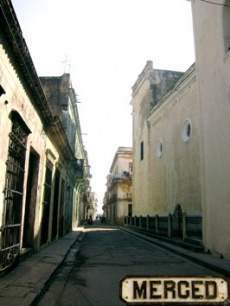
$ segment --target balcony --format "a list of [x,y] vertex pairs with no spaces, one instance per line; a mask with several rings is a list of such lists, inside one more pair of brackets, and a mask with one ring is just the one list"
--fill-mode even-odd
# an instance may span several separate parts
[[126,171],[124,171],[120,174],[118,174],[111,176],[111,181],[112,183],[117,181],[124,180],[131,180],[132,176],[130,172]]
[[75,174],[75,176],[79,179],[83,179],[84,175],[84,159],[75,159],[74,161],[73,159],[71,166],[73,166]]

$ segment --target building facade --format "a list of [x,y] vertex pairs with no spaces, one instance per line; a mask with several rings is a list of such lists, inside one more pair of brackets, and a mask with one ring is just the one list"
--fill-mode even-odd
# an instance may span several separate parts
[[86,203],[84,207],[85,207],[85,220],[89,220],[91,217],[93,221],[96,219],[97,209],[97,203],[98,201],[95,192],[92,192],[90,188],[86,194]]
[[125,216],[129,215],[130,217],[132,214],[132,149],[128,147],[119,147],[114,157],[107,180],[107,189],[104,198],[104,204],[103,208],[106,221],[112,224],[123,224]]
[[230,208],[230,196],[228,183],[230,178],[230,158],[229,154],[230,142],[229,131],[230,133],[230,123],[229,119],[230,109],[230,55],[229,51],[230,41],[230,1],[220,1],[220,5],[213,5],[196,0],[191,1],[192,7],[196,55],[197,77],[199,91],[199,95],[201,131],[201,170],[202,207],[204,222],[203,226],[204,236],[204,243],[207,249],[224,256],[230,258],[230,228],[229,224]]
[[[29,250],[36,250],[52,241],[61,237],[72,229],[73,217],[77,220],[76,206],[79,201],[79,186],[85,179],[85,170],[86,156],[79,131],[79,120],[75,100],[74,90],[71,88],[69,75],[64,75],[58,78],[66,84],[61,86],[65,92],[53,104],[46,90],[46,82],[39,79],[36,72],[13,8],[11,2],[3,0],[0,5],[0,131],[1,135],[0,158],[0,224],[1,228],[0,237],[0,272],[12,265],[19,255]],[[58,93],[58,87],[49,91],[54,95]]]
[[85,199],[85,195],[90,187],[90,177],[87,152],[84,147],[82,137],[79,114],[77,106],[78,101],[77,100],[75,91],[71,83],[70,75],[66,73],[58,77],[39,77],[44,92],[54,118],[60,119],[63,128],[69,144],[74,155],[73,162],[69,163],[71,169],[76,161],[78,163],[80,171],[77,176],[71,180],[76,186],[74,193],[74,198],[72,210],[73,212],[73,227],[75,227],[83,221],[85,217],[84,211],[87,204],[84,200]]
[[153,214],[166,215],[174,212],[176,207],[180,205],[183,211],[189,214],[201,214],[200,184],[199,141],[199,106],[196,94],[196,77],[194,65],[184,74],[178,72],[170,71],[154,70],[152,62],[148,62],[133,87],[133,96],[132,100],[133,112],[133,141],[134,159],[133,190],[134,214],[144,216]]
[[[137,216],[156,216],[159,224],[159,217],[170,217],[166,221],[170,224],[171,217],[178,209],[192,220],[193,217],[202,220],[202,233],[201,237],[205,249],[215,254],[230,258],[230,229],[229,225],[230,207],[230,197],[228,184],[230,162],[228,153],[230,145],[229,135],[230,127],[229,113],[230,109],[229,96],[230,98],[229,85],[230,80],[229,67],[230,34],[229,30],[230,16],[230,1],[220,1],[221,6],[197,0],[192,0],[192,6],[195,42],[196,56],[196,64],[192,65],[185,73],[158,70],[154,69],[152,63],[148,62],[132,88],[133,126],[133,213]],[[193,227],[197,226],[194,222]]]

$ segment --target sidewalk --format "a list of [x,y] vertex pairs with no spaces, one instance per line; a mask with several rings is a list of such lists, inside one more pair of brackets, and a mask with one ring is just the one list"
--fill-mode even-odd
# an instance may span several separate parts
[[225,276],[226,277],[230,277],[230,260],[217,258],[212,255],[204,253],[198,253],[172,244],[161,240],[158,238],[154,238],[138,232],[134,230],[124,227],[120,227],[120,229],[129,232],[129,233],[141,238],[152,243],[170,251],[174,253],[182,256],[205,267],[210,269]]
[[83,232],[79,230],[70,233],[63,237],[63,238],[52,243],[39,252],[33,255],[21,263],[11,272],[0,279],[0,306],[30,306],[32,303],[41,292],[44,287],[55,272],[61,265],[65,259],[72,246]]

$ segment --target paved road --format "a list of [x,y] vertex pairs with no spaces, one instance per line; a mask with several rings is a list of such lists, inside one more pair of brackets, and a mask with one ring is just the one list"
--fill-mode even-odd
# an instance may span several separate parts
[[[80,249],[76,257],[72,256],[72,258],[58,274],[40,303],[37,305],[42,306],[118,306],[124,304],[119,298],[119,281],[127,275],[189,275],[215,275],[213,272],[178,256],[127,233],[114,228],[104,227],[92,227],[86,229],[86,235],[80,245]],[[76,250],[78,246],[73,249],[73,255]]]

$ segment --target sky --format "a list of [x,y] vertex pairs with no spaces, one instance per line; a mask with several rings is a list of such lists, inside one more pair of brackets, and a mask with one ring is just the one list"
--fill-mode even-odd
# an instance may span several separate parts
[[84,144],[88,152],[92,177],[91,182],[92,190],[97,193],[99,209],[102,205],[106,180],[115,152],[119,146],[132,146],[131,88],[144,67],[147,60],[152,60],[154,68],[185,71],[194,61],[193,31],[192,26],[191,3],[185,0],[64,0],[12,0],[24,36],[39,76],[54,76],[61,75],[65,72],[70,72],[73,86],[81,103],[78,104]]

